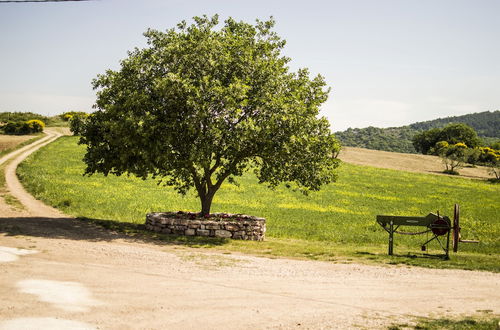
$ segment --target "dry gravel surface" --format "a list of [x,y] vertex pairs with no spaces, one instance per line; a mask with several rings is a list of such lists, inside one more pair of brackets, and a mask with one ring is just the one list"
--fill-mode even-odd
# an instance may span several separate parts
[[58,137],[60,133],[50,132],[47,139],[17,153],[6,169],[8,190],[25,205],[22,210],[13,208],[0,200],[0,329],[315,329],[384,328],[394,323],[411,322],[417,316],[439,317],[477,314],[484,310],[497,315],[500,310],[500,275],[495,273],[452,270],[440,270],[391,266],[382,267],[352,264],[337,264],[325,262],[262,258],[244,255],[226,254],[200,249],[193,249],[130,237],[102,229],[66,216],[34,199],[23,190],[15,176],[15,166],[34,149]]

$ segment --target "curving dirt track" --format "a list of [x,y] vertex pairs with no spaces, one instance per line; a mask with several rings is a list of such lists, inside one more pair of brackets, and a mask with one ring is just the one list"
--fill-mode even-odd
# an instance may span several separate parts
[[478,314],[482,311],[498,314],[500,310],[500,274],[454,270],[437,270],[403,267],[386,267],[279,259],[270,259],[241,255],[229,255],[169,245],[127,237],[97,228],[66,216],[36,200],[25,192],[15,176],[15,168],[29,153],[58,137],[58,133],[50,132],[47,138],[10,155],[13,160],[6,166],[6,184],[10,193],[22,202],[24,210],[14,209],[0,200],[0,329],[268,329],[382,328],[392,324],[410,321],[416,316],[434,317]]

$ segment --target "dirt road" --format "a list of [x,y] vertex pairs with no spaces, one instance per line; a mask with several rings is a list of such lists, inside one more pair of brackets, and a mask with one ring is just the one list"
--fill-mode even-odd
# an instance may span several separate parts
[[100,229],[66,216],[32,198],[20,186],[15,175],[15,166],[33,150],[58,136],[51,132],[52,137],[15,154],[15,159],[6,168],[6,181],[9,191],[25,205],[25,210],[15,210],[0,200],[0,329],[276,329],[382,328],[394,323],[410,321],[416,316],[474,315],[486,311],[496,314],[500,313],[500,274],[454,270],[437,270],[403,267],[386,267],[266,258],[215,253],[202,249],[191,249],[132,238]]

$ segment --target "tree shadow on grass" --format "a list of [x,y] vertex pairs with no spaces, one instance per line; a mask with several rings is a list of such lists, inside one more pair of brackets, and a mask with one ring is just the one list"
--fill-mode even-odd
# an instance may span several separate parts
[[8,236],[26,236],[59,239],[81,240],[97,242],[102,241],[111,241],[119,239],[131,242],[147,243],[159,245],[181,245],[190,247],[213,246],[220,246],[228,243],[229,239],[222,238],[202,237],[171,235],[153,232],[146,230],[144,224],[140,224],[121,222],[114,220],[109,220],[86,218],[58,218],[36,217],[9,217],[5,218],[0,218],[0,234],[5,234]]
[[384,254],[374,253],[363,251],[358,251],[354,253],[355,255],[371,257],[384,258],[395,258],[396,260],[411,259],[426,259],[445,260],[446,255],[444,254],[431,254],[425,253],[417,254],[408,252],[407,254],[394,254],[391,256],[387,255],[389,254]]

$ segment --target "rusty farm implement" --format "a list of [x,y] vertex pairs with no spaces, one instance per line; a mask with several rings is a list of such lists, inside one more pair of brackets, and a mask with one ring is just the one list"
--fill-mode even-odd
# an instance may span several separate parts
[[[421,245],[422,251],[426,251],[429,243],[436,240],[445,253],[444,259],[449,259],[450,239],[450,235],[452,240],[452,247],[454,252],[458,252],[458,246],[459,242],[466,243],[478,243],[478,241],[462,240],[460,236],[460,209],[458,204],[455,204],[454,211],[453,222],[446,216],[440,216],[438,210],[437,214],[431,213],[424,217],[404,216],[399,216],[377,215],[376,220],[389,234],[389,245],[388,254],[393,256],[394,234],[413,235],[429,234],[433,236]],[[418,232],[405,232],[397,230],[402,226],[414,226],[427,227],[423,230]]]

